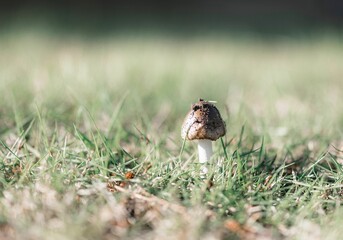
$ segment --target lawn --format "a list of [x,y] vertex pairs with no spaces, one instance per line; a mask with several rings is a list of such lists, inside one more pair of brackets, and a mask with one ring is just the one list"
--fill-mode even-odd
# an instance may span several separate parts
[[[75,34],[59,34],[42,31],[29,30],[2,32],[0,39],[0,239],[337,239],[342,235],[343,155],[343,110],[342,106],[343,86],[343,48],[341,36],[326,33],[301,36],[266,38],[250,35],[216,35],[178,36],[158,34],[123,34],[89,38]],[[196,143],[182,140],[180,134],[182,122],[190,108],[199,98],[216,101],[227,127],[227,134],[223,139],[215,142],[212,162],[208,164],[209,172],[204,179],[200,175]]]

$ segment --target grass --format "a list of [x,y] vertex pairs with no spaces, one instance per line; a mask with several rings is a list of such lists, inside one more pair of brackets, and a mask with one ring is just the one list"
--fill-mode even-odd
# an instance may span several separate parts
[[[140,37],[111,36],[94,39],[38,32],[3,33],[0,37],[0,190],[0,234],[2,239],[219,239],[337,239],[342,233],[342,167],[343,147],[342,136],[343,112],[341,107],[343,63],[341,39],[336,35],[318,36],[311,39],[301,38],[265,40],[256,37],[210,36],[192,38],[168,37],[155,35]],[[215,155],[206,179],[200,179],[195,143],[183,142],[180,136],[181,123],[189,108],[199,97],[216,101],[228,128],[228,134],[214,145]]]

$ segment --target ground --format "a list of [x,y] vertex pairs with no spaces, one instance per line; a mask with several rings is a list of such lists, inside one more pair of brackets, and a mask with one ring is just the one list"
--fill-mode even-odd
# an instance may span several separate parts
[[[257,36],[233,36],[229,34],[187,37],[154,34],[138,36],[130,35],[110,35],[91,38],[77,35],[48,33],[43,31],[12,31],[0,35],[0,190],[0,239],[260,239],[338,239],[342,232],[342,178],[343,148],[342,134],[343,114],[342,103],[343,49],[340,36],[328,33],[305,36],[265,38]],[[192,103],[200,98],[215,101],[227,126],[227,135],[214,143],[214,154],[207,177],[201,178],[195,143],[181,140],[181,124]]]

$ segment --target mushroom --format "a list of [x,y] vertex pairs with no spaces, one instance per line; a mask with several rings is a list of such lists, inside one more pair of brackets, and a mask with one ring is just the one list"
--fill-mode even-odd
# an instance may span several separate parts
[[198,103],[192,104],[191,109],[188,113],[183,123],[181,133],[181,137],[186,140],[198,140],[198,148],[199,162],[204,163],[208,162],[211,157],[213,153],[212,148],[212,141],[215,141],[226,134],[225,122],[222,119],[219,110],[211,102],[200,99]]

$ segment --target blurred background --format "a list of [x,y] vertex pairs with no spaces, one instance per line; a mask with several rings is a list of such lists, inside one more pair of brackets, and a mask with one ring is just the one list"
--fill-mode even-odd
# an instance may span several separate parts
[[25,24],[36,24],[57,31],[87,32],[91,34],[110,33],[118,31],[156,31],[173,34],[179,33],[188,35],[201,32],[206,33],[224,32],[229,33],[236,32],[240,33],[249,32],[276,35],[284,35],[290,33],[308,33],[320,29],[341,30],[343,18],[343,2],[336,0],[322,1],[318,0],[312,1],[305,0],[285,2],[266,0],[257,2],[248,0],[240,1],[233,0],[229,1],[220,0],[216,1],[183,1],[163,2],[155,0],[143,1],[134,0],[124,1],[108,1],[104,0],[96,1],[87,0],[83,1],[20,1],[16,0],[1,3],[0,14],[1,27],[3,31],[15,26]]
[[237,1],[139,1],[135,0],[123,1],[37,1],[9,1],[0,5],[0,91],[4,99],[1,103],[3,115],[8,116],[16,107],[24,117],[37,106],[43,107],[66,120],[74,121],[79,106],[86,106],[97,119],[109,118],[118,103],[125,99],[123,118],[133,120],[145,115],[147,119],[155,119],[157,127],[165,127],[174,130],[173,121],[181,122],[191,103],[201,98],[218,101],[219,109],[227,109],[226,120],[231,116],[230,125],[239,132],[244,122],[258,134],[275,127],[275,134],[286,135],[292,128],[295,134],[330,132],[337,137],[342,136],[339,130],[343,120],[343,115],[339,103],[342,99],[343,53],[342,37],[343,15],[343,2],[338,0],[320,1]]

